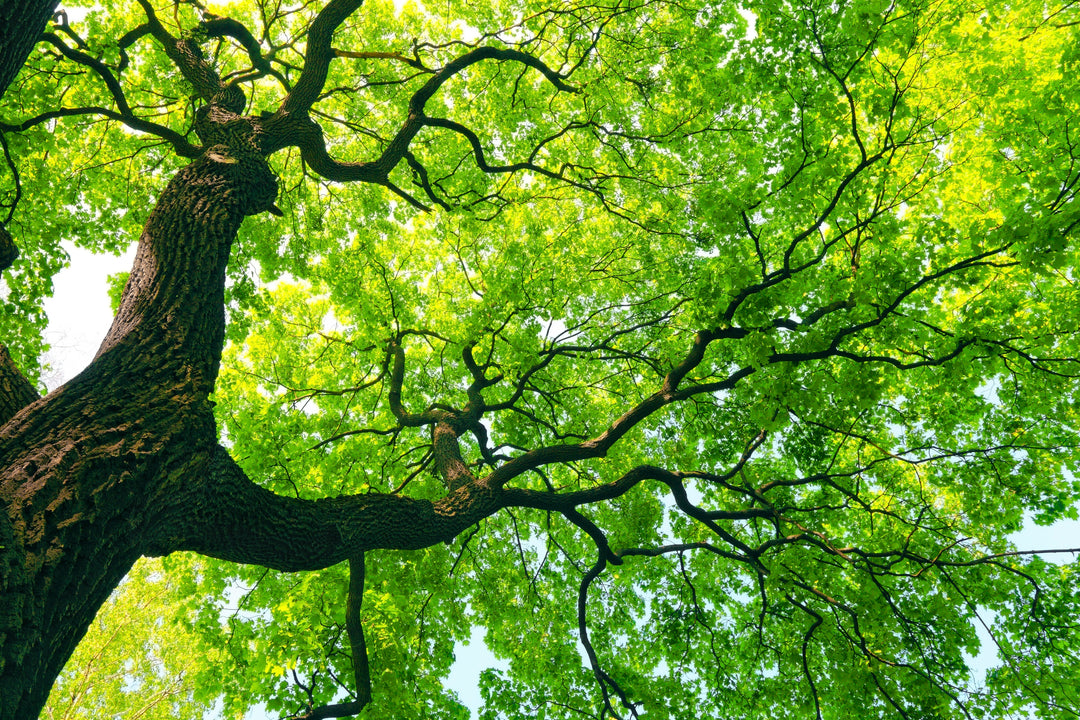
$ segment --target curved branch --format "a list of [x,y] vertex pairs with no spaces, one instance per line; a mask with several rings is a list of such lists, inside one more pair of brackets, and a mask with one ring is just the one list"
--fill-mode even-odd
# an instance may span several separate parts
[[589,637],[587,618],[588,591],[591,584],[607,567],[610,550],[606,553],[598,545],[598,559],[582,579],[579,587],[577,608],[579,640],[585,650],[591,667],[602,694],[606,710],[615,718],[619,717],[611,703],[611,694],[612,690],[618,696],[623,706],[628,709],[633,717],[639,717],[635,704],[631,702],[627,693],[615,679],[602,668],[597,654]]
[[487,59],[515,61],[537,70],[559,91],[578,94],[579,89],[565,82],[565,76],[553,70],[537,58],[527,53],[514,49],[485,46],[474,49],[456,58],[441,69],[419,90],[414,95],[410,103],[410,110],[421,114],[426,103],[445,82],[468,67]]
[[280,496],[254,483],[220,445],[208,460],[200,476],[191,479],[191,490],[167,501],[170,507],[163,515],[158,541],[149,554],[164,554],[179,550],[189,550],[229,561],[259,565],[288,572],[326,568],[371,549],[419,549],[450,540],[475,523],[505,506],[500,492],[483,481],[472,482],[436,502],[376,493],[310,500]]
[[463,485],[475,481],[475,477],[462,460],[458,438],[458,434],[448,422],[442,421],[435,424],[432,431],[432,449],[435,466],[437,471],[442,477],[449,492],[453,492]]
[[242,113],[246,104],[246,98],[242,90],[236,85],[224,83],[216,71],[203,59],[202,52],[197,43],[187,39],[177,39],[160,22],[149,0],[137,0],[147,16],[149,31],[162,46],[168,56],[181,72],[185,79],[191,84],[198,96],[208,103],[217,105],[232,113]]
[[[410,99],[407,118],[379,157],[375,161],[353,162],[336,161],[329,155],[321,129],[306,116],[325,83],[329,62],[336,55],[330,44],[333,31],[363,0],[332,0],[315,21],[309,34],[307,62],[300,79],[279,110],[265,126],[268,131],[275,130],[265,146],[270,153],[287,146],[299,146],[304,160],[313,171],[326,179],[338,182],[369,182],[390,187],[389,174],[408,154],[410,143],[423,128],[443,121],[426,117],[423,110],[427,102],[445,82],[472,65],[487,59],[516,61],[538,70],[560,91],[575,93],[579,90],[564,82],[564,77],[533,56],[518,50],[488,47],[477,48],[453,60],[433,75]],[[559,175],[528,165],[530,169],[561,179]],[[425,191],[434,199],[428,186]],[[410,163],[415,171],[418,164]]]
[[[748,365],[732,372],[725,378],[712,382],[702,382],[681,387],[687,376],[704,361],[708,346],[719,339],[740,339],[750,334],[748,329],[735,327],[720,327],[697,332],[688,353],[666,374],[660,390],[645,398],[616,419],[600,435],[576,444],[546,446],[523,453],[497,468],[488,479],[500,488],[515,477],[544,465],[603,457],[613,445],[649,416],[667,405],[699,395],[731,389],[741,381],[756,372],[756,368]],[[958,261],[939,271],[921,277],[895,296],[887,307],[881,309],[875,317],[837,330],[822,350],[803,352],[772,352],[765,360],[765,364],[797,363],[836,357],[860,363],[876,363],[887,364],[903,369],[942,365],[960,356],[966,348],[977,342],[975,338],[960,339],[949,351],[937,356],[929,356],[913,362],[904,362],[883,354],[858,354],[839,348],[845,339],[881,324],[911,295],[945,277],[977,267],[1007,265],[1012,262],[996,263],[992,258],[1005,252],[1009,246],[1004,245]],[[823,306],[812,312],[798,328],[804,329],[837,311],[850,308],[850,303],[844,301]],[[790,326],[788,321],[774,320],[770,327]],[[749,548],[740,548],[749,553]]]
[[429,127],[438,127],[455,132],[463,136],[469,143],[478,168],[486,173],[493,174],[511,173],[527,170],[592,192],[596,190],[588,185],[568,179],[563,173],[551,171],[528,160],[507,165],[492,165],[488,163],[483,147],[478,136],[466,126],[451,120],[443,118],[425,117],[423,124]]
[[67,11],[60,9],[54,13],[53,18],[54,27],[62,32],[73,40],[79,48],[84,49],[88,47],[86,43],[70,26]]
[[123,91],[117,79],[105,64],[82,51],[69,47],[56,34],[45,32],[41,38],[55,47],[67,58],[94,71],[103,81],[108,89],[121,113],[127,115],[132,114]]
[[326,81],[329,65],[336,54],[331,45],[333,33],[351,14],[361,7],[363,0],[332,0],[318,14],[308,30],[304,67],[296,84],[281,104],[281,112],[291,115],[306,115],[321,93]]
[[165,126],[135,116],[127,100],[124,92],[117,78],[104,63],[82,51],[69,47],[56,34],[44,33],[42,38],[56,48],[67,58],[94,71],[104,82],[117,107],[117,111],[110,111],[102,108],[90,107],[81,109],[65,108],[40,115],[17,126],[4,127],[16,131],[23,131],[43,122],[56,117],[84,114],[100,114],[123,123],[132,129],[157,136],[172,144],[177,153],[183,157],[193,158],[201,154],[201,149],[194,146],[181,134]]
[[148,34],[153,34],[149,25],[144,23],[129,31],[122,36],[117,43],[120,57],[120,61],[116,67],[117,73],[122,73],[130,63],[130,59],[127,53],[127,49],[137,41]]
[[0,271],[4,270],[12,265],[19,255],[19,250],[13,238],[4,223],[0,222]]
[[361,552],[349,559],[349,582],[346,612],[346,630],[350,643],[356,686],[355,699],[350,702],[332,704],[313,708],[303,715],[296,716],[295,720],[319,720],[348,717],[358,714],[372,699],[370,672],[366,641],[361,621],[361,615],[365,578],[365,566],[364,553]]
[[792,595],[787,595],[786,599],[792,604],[813,618],[813,622],[804,634],[801,649],[802,670],[810,689],[810,695],[813,700],[816,713],[817,720],[822,720],[822,714],[820,701],[817,690],[809,664],[809,646],[815,632],[823,623],[823,617],[809,606],[798,601]]
[[[674,402],[705,391],[705,384],[683,391],[668,389],[669,383],[665,382],[665,388],[647,397],[615,420],[602,432],[593,438],[577,444],[546,446],[530,451],[518,456],[496,469],[488,478],[493,483],[501,487],[515,477],[544,465],[577,461],[605,456],[611,447],[641,422],[658,410]],[[723,380],[707,384],[707,391],[712,392],[730,389],[744,378],[753,373],[754,368],[742,368]],[[698,356],[695,349],[684,363],[695,366],[701,362],[703,352]]]
[[356,59],[391,59],[399,61],[425,73],[433,73],[434,71],[424,65],[420,61],[418,56],[410,58],[396,52],[364,51],[349,51],[333,48],[334,57]]
[[15,210],[22,196],[22,188],[20,176],[17,165],[11,155],[5,134],[0,130],[0,143],[6,163],[11,174],[14,187],[14,196],[9,204],[5,202],[0,205],[8,209],[6,217],[0,224],[0,270],[6,269],[18,257],[18,251],[9,233],[3,228],[3,224],[11,221],[14,215]]
[[270,64],[269,60],[262,55],[262,49],[259,43],[246,26],[232,18],[213,15],[207,15],[208,19],[204,20],[199,26],[200,31],[208,38],[216,38],[229,37],[239,42],[247,53],[253,67],[262,75],[269,75],[278,80],[288,93],[291,88],[287,78]]
[[391,412],[402,426],[411,427],[419,427],[436,423],[448,419],[448,414],[444,411],[430,410],[420,413],[410,413],[404,407],[401,400],[405,368],[405,354],[400,339],[392,343],[388,351],[392,359],[390,374],[390,385],[388,391],[388,400]]
[[98,115],[124,124],[132,129],[156,136],[171,144],[179,156],[193,159],[202,155],[203,147],[192,144],[181,134],[167,127],[110,109],[97,106],[86,106],[74,108],[63,108],[46,112],[15,125],[0,122],[0,132],[22,132],[53,119],[86,115]]

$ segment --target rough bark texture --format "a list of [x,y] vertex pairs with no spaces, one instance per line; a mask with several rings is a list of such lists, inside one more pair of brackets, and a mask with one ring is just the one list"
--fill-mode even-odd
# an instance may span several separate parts
[[0,426],[12,418],[15,414],[38,398],[38,393],[22,374],[15,365],[6,347],[0,345]]
[[0,35],[0,96],[2,96],[23,65],[59,3],[54,0],[5,0],[0,6],[0,27],[3,31]]
[[18,256],[18,249],[14,242],[14,240],[9,231],[0,222],[0,270],[3,270],[11,266]]
[[[338,498],[313,503],[280,498],[254,485],[219,446],[209,396],[217,376],[224,333],[224,274],[232,242],[245,215],[275,210],[276,182],[265,162],[264,134],[251,118],[241,117],[243,94],[223,82],[184,42],[169,35],[144,4],[153,33],[206,100],[197,128],[205,150],[167,185],[146,225],[118,314],[92,363],[81,375],[41,399],[4,352],[0,351],[0,518],[0,720],[37,718],[55,679],[101,605],[139,556],[192,548],[213,556],[289,569],[325,567],[373,547],[420,547],[449,538],[493,508],[494,494],[481,487],[435,504],[390,497]],[[54,3],[16,0],[0,7],[0,95],[10,85],[54,11]],[[322,30],[322,65],[330,62],[329,34],[359,2],[331,2],[335,21]],[[312,125],[299,107],[283,127]],[[9,242],[1,248],[6,267],[16,250]]]
[[224,559],[293,571],[326,567],[375,548],[419,548],[447,540],[500,508],[504,495],[496,484],[474,480],[437,502],[375,494],[308,501],[278,496],[253,483],[219,445],[209,397],[218,370],[224,331],[224,278],[230,247],[244,216],[272,209],[277,185],[263,158],[243,146],[216,145],[176,175],[164,191],[146,225],[117,316],[93,362],[83,373],[44,398],[38,398],[8,361],[0,355],[0,381],[10,419],[0,427],[0,500],[6,508],[0,527],[0,720],[36,718],[53,682],[100,607],[138,557],[188,549]]
[[0,589],[4,602],[0,617],[0,718],[33,718],[39,712],[51,684],[101,604],[138,557],[162,545],[163,510],[183,504],[193,482],[217,451],[216,431],[208,398],[216,375],[224,331],[223,282],[229,248],[244,215],[265,209],[273,200],[277,187],[263,160],[254,156],[235,157],[219,151],[186,167],[168,184],[146,226],[121,308],[94,362],[80,375],[47,397],[32,402],[0,429],[0,498],[7,509],[0,532],[3,544]]

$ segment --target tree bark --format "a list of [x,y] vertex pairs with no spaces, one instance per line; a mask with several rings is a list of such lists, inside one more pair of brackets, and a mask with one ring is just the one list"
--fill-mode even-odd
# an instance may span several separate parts
[[217,452],[216,430],[208,397],[217,373],[224,330],[223,286],[229,249],[244,216],[272,205],[277,186],[263,159],[254,155],[240,155],[221,148],[186,167],[169,183],[147,223],[118,314],[94,361],[84,372],[48,396],[31,402],[0,428],[0,500],[7,510],[0,524],[0,719],[36,718],[54,680],[101,605],[139,556],[168,544],[161,512],[181,506],[189,485]]
[[58,4],[57,0],[6,0],[0,6],[0,27],[5,29],[0,35],[0,96],[2,96],[25,62],[31,51],[45,29]]
[[[476,479],[457,452],[457,428],[442,423],[434,432],[438,468],[448,487],[446,498],[433,502],[392,495],[368,494],[310,501],[278,496],[253,483],[218,443],[210,396],[218,372],[224,336],[224,281],[230,249],[245,216],[275,209],[276,181],[264,158],[276,150],[294,144],[323,164],[326,177],[388,184],[387,174],[405,155],[409,140],[420,130],[424,101],[452,74],[481,59],[500,56],[485,48],[459,58],[412,99],[409,118],[379,159],[368,163],[339,163],[329,158],[320,130],[306,113],[325,80],[334,29],[360,4],[359,0],[331,0],[311,28],[304,73],[278,111],[268,117],[243,117],[243,95],[157,22],[152,7],[143,0],[150,30],[204,99],[194,126],[206,150],[168,182],[146,224],[116,318],[89,367],[62,387],[41,399],[0,348],[0,500],[6,512],[0,513],[0,720],[37,718],[55,680],[104,601],[139,557],[191,550],[222,559],[290,571],[324,568],[374,549],[416,549],[446,541],[510,503],[534,506],[537,498],[504,490],[507,472]],[[51,2],[16,0],[0,8],[0,95],[10,84],[55,8]],[[607,449],[582,443],[569,456],[592,457]],[[583,494],[566,498],[564,511],[569,512]],[[520,468],[549,456],[532,454]],[[15,250],[0,246],[0,260]],[[402,416],[406,425],[421,416]]]

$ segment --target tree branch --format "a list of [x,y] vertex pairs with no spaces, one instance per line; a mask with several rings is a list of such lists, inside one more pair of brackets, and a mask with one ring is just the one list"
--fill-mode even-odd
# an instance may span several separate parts
[[[269,75],[278,80],[286,91],[290,91],[290,84],[283,74],[276,70],[262,54],[261,46],[247,27],[235,19],[213,15],[209,15],[199,26],[200,31],[208,38],[230,37],[240,43],[247,53],[252,65],[260,75]],[[244,79],[252,79],[250,75],[246,75]]]
[[225,84],[216,71],[203,58],[201,49],[193,40],[177,39],[160,23],[149,0],[137,0],[147,16],[149,31],[162,46],[166,53],[193,88],[198,96],[211,105],[217,105],[228,112],[236,114],[242,113],[246,105],[246,98],[242,90],[234,84]]
[[458,436],[451,424],[444,420],[435,424],[432,430],[432,439],[433,457],[437,471],[442,477],[449,492],[453,492],[463,485],[476,479],[461,458]]
[[361,7],[363,0],[331,0],[318,14],[308,30],[304,66],[297,83],[283,101],[279,112],[290,115],[306,115],[318,98],[324,86],[328,73],[329,64],[336,54],[331,45],[333,33],[351,14]]
[[67,58],[94,71],[104,82],[117,107],[117,112],[97,107],[73,108],[65,108],[40,115],[24,122],[17,126],[4,126],[5,130],[22,131],[53,118],[83,114],[100,114],[123,123],[133,129],[157,136],[172,144],[177,153],[183,157],[194,158],[201,154],[202,149],[191,144],[184,136],[168,127],[135,116],[128,103],[122,88],[117,78],[104,63],[81,51],[68,46],[57,36],[51,33],[43,33],[43,39],[55,47]]
[[17,165],[11,155],[9,146],[3,131],[0,129],[0,147],[12,176],[12,180],[14,187],[14,196],[10,203],[3,202],[0,207],[6,207],[8,211],[5,218],[0,222],[0,271],[8,268],[18,256],[18,250],[10,233],[6,230],[5,223],[10,222],[14,215],[15,210],[22,196],[22,187],[20,175]]
[[253,483],[223,447],[218,447],[199,477],[192,478],[193,491],[176,499],[163,521],[159,543],[150,554],[163,554],[179,550],[190,550],[229,561],[260,565],[288,572],[326,568],[372,549],[419,549],[450,540],[470,526],[498,511],[504,504],[499,492],[484,480],[467,484],[437,502],[376,493],[310,500],[280,496]]
[[[389,173],[408,155],[410,142],[425,126],[442,124],[468,137],[468,130],[450,121],[429,118],[423,113],[426,103],[444,83],[468,67],[487,59],[515,61],[538,70],[560,91],[576,93],[578,89],[564,82],[564,77],[533,56],[514,49],[487,47],[476,48],[453,60],[433,75],[410,99],[407,118],[379,157],[375,161],[347,162],[334,160],[329,154],[321,128],[307,117],[326,80],[329,62],[338,53],[330,45],[333,31],[363,0],[333,0],[316,18],[308,38],[307,61],[299,81],[278,110],[264,125],[270,135],[264,146],[269,153],[287,146],[299,147],[304,160],[313,171],[326,179],[337,182],[368,182],[389,187],[399,194],[404,194],[389,183]],[[505,172],[526,168],[563,180],[560,175],[534,166],[530,163],[516,166],[486,168],[486,172]],[[421,171],[421,181],[431,200],[438,202]],[[415,172],[420,164],[412,157],[409,164]],[[476,156],[484,165],[482,148]],[[420,205],[413,198],[404,196],[413,205]]]
[[366,641],[361,621],[361,611],[363,599],[365,576],[365,553],[361,552],[349,559],[349,584],[346,611],[346,631],[350,642],[356,687],[354,700],[350,702],[331,704],[313,708],[304,714],[295,716],[293,720],[320,720],[353,716],[359,713],[372,699],[370,672]]

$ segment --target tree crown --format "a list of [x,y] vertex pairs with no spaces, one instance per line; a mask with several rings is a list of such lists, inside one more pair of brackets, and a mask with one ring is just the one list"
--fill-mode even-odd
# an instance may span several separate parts
[[[402,716],[463,717],[463,709],[440,682],[474,625],[510,669],[483,675],[484,716],[700,716],[839,717],[870,712],[909,718],[1076,712],[1076,570],[1016,550],[1010,538],[1028,518],[1045,524],[1076,515],[1077,226],[1080,221],[1076,7],[1021,3],[996,11],[959,2],[737,3],[703,2],[498,3],[466,8],[344,0],[288,6],[271,2],[140,4],[99,6],[74,23],[60,14],[0,107],[9,175],[7,224],[24,251],[6,277],[8,308],[0,327],[23,365],[42,353],[40,300],[63,259],[59,238],[113,252],[134,241],[166,179],[194,158],[266,157],[281,189],[275,204],[245,220],[228,262],[226,348],[213,399],[222,441],[247,475],[277,494],[307,499],[386,494],[436,501],[481,486],[502,493],[502,508],[445,545],[367,554],[363,614],[372,686],[380,707]],[[179,615],[196,619],[210,664],[195,669],[202,701],[222,693],[229,713],[261,701],[274,711],[326,705],[356,692],[343,566],[300,575],[179,555],[164,560],[183,589]],[[970,668],[984,622],[1000,662],[981,683]],[[243,588],[238,611],[223,617],[222,599]]]

